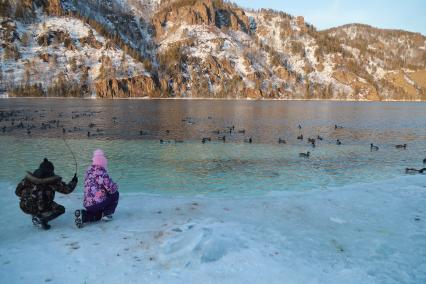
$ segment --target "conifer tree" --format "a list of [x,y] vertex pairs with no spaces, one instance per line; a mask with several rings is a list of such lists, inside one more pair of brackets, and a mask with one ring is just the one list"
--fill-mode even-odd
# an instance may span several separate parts
[[11,8],[10,0],[0,0],[0,16],[6,17],[11,15],[10,14],[12,9]]

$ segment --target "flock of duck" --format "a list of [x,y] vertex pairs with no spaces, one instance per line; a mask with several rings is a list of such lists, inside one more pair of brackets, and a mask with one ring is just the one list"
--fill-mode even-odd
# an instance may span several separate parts
[[[14,110],[10,111],[0,111],[0,122],[10,122],[9,128],[5,124],[1,129],[2,133],[10,132],[16,129],[26,130],[27,135],[31,135],[33,129],[38,128],[34,122],[34,116],[30,115],[26,112],[19,110]],[[221,130],[215,130],[210,133],[216,135],[216,138],[208,137],[203,137],[200,142],[204,144],[215,140],[225,142],[230,138],[227,135],[237,134],[245,136],[247,130],[243,129],[236,130],[235,126],[233,125]],[[62,128],[62,134],[85,131],[81,128],[75,126],[66,129],[62,123],[61,119],[65,114],[60,112],[57,119],[50,120],[46,122],[42,122],[39,129],[45,131],[56,128]],[[95,128],[96,124],[92,123],[87,125],[87,138],[94,137],[103,135],[103,130],[99,128]],[[71,114],[71,120],[82,118],[89,118],[100,112],[91,111],[81,112],[73,111]],[[307,142],[313,148],[317,147],[317,142],[325,140],[318,134],[315,138],[308,137]],[[406,173],[409,174],[417,173],[426,174],[426,168],[420,169],[406,168]],[[159,139],[160,144],[184,143],[184,140],[171,140]],[[36,110],[33,112],[41,118],[46,118],[45,110]],[[309,159],[312,153],[308,151],[305,153],[299,153],[299,157]],[[189,125],[195,124],[192,118],[186,118],[181,120]],[[370,151],[380,151],[379,146],[370,143]],[[407,150],[407,144],[394,145],[396,149]],[[242,140],[246,143],[252,144],[254,141],[252,137],[247,137]],[[149,131],[139,130],[139,136],[151,135]],[[278,144],[287,144],[286,139],[279,137],[277,141]],[[297,140],[304,141],[305,139],[304,135],[301,133],[297,136]],[[343,129],[345,127],[338,125],[334,125],[335,130]],[[342,140],[338,139],[335,142],[336,145],[343,145]],[[117,122],[117,118],[113,116],[112,121],[115,125]],[[299,132],[302,132],[302,126],[298,125]],[[169,135],[171,131],[166,129],[165,134]],[[424,159],[422,164],[426,165],[426,159]]]

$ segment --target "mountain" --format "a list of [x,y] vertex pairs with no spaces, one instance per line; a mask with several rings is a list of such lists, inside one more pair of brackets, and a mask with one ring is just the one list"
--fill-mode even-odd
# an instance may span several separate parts
[[222,0],[85,0],[0,0],[0,93],[16,96],[76,96],[108,98],[125,97],[175,97],[308,99],[365,100],[373,101],[400,100],[426,100],[426,37],[420,34],[396,30],[385,30],[359,24],[353,24],[322,31],[305,22],[302,16],[297,17],[271,10],[247,10]]

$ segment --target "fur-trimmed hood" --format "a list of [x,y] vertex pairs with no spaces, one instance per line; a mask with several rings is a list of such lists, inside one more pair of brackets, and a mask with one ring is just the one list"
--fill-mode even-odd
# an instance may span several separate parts
[[57,183],[57,182],[62,180],[63,179],[59,176],[55,175],[51,177],[43,178],[39,178],[34,176],[31,172],[27,172],[25,179],[32,183],[37,184],[48,184]]

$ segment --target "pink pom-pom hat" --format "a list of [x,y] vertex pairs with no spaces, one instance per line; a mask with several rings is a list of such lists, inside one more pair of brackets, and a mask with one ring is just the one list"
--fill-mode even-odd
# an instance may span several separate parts
[[103,151],[99,149],[98,149],[94,151],[92,161],[92,165],[94,165],[102,167],[105,169],[107,168],[107,160],[105,156]]

